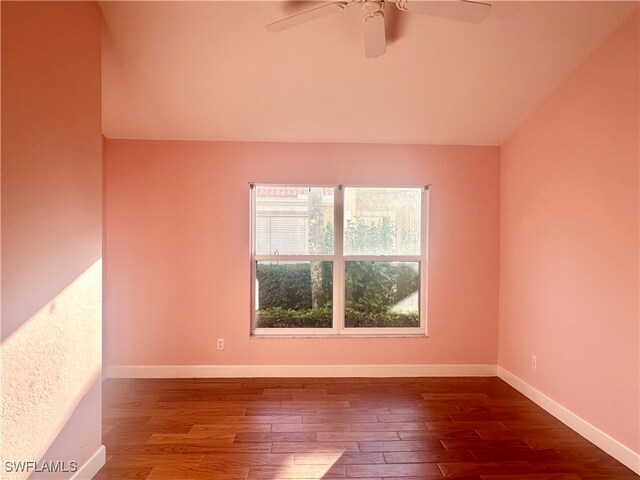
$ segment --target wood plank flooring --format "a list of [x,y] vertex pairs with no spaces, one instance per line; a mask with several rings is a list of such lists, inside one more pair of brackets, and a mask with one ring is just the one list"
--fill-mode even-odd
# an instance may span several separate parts
[[640,478],[497,378],[321,379],[258,379],[111,379],[104,382],[103,415],[103,441],[107,450],[107,462],[94,479],[189,480],[260,479],[264,480],[357,478],[363,480],[457,479],[464,480],[604,480]]

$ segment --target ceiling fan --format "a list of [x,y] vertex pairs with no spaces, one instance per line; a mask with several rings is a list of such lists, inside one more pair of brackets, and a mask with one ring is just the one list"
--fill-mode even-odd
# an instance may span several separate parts
[[336,1],[296,14],[266,25],[267,31],[278,32],[318,18],[342,11],[354,5],[361,5],[364,12],[364,34],[365,56],[370,59],[384,54],[386,50],[384,11],[386,3],[394,3],[399,10],[447,18],[470,23],[478,23],[488,16],[492,5],[486,3],[468,0],[433,1],[425,0],[346,0]]

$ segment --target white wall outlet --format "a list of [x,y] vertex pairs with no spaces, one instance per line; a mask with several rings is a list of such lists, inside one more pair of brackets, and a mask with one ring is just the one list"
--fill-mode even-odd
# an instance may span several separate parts
[[531,358],[531,367],[534,369],[538,368],[537,367],[537,359],[536,355],[532,355]]
[[217,350],[223,350],[224,348],[224,339],[220,338],[218,339],[217,340]]

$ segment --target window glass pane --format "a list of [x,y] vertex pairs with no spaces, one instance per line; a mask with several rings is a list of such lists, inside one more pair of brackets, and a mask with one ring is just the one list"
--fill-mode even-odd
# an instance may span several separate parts
[[266,262],[258,261],[256,267],[256,328],[332,328],[333,262]]
[[376,188],[346,187],[344,197],[344,255],[420,255],[421,205],[421,188]]
[[269,250],[269,221],[270,220],[268,216],[257,216],[255,223],[255,229],[256,245],[260,245]]
[[334,189],[321,187],[269,186],[256,186],[256,254],[261,255],[285,254],[294,255],[333,254]]
[[308,239],[308,222],[307,217],[297,216],[283,217],[273,216],[270,220],[270,228],[268,235],[270,242],[270,248],[269,252],[272,254],[278,253],[303,254],[307,253],[305,250],[309,244]]
[[354,262],[350,261],[345,263],[345,327],[350,328],[385,327],[420,327],[419,312],[419,262]]

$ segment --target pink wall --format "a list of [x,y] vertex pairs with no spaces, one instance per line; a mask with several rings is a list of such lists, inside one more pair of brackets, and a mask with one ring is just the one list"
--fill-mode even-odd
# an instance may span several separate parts
[[[236,143],[107,140],[106,164],[105,333],[105,363],[112,365],[205,364],[490,364],[496,363],[497,335],[499,148],[493,147],[418,146],[404,145]],[[250,339],[249,188],[249,181],[278,183],[433,184],[430,196],[429,281],[429,338]],[[226,338],[225,351],[215,351],[215,338]]]
[[[640,140],[639,105],[639,18],[637,10],[624,24],[588,57],[503,145],[501,163],[501,183],[499,364],[635,451],[640,452],[639,261],[639,157]],[[530,367],[531,354],[537,355],[537,370]]]
[[[100,385],[101,353],[101,21],[99,10],[94,2],[10,2],[2,1],[2,122],[1,205],[2,211],[1,292],[2,416],[0,431],[3,478],[24,478],[6,473],[4,461],[51,459],[82,464],[100,447],[101,389]],[[48,478],[69,478],[69,473],[61,475],[43,475]]]

